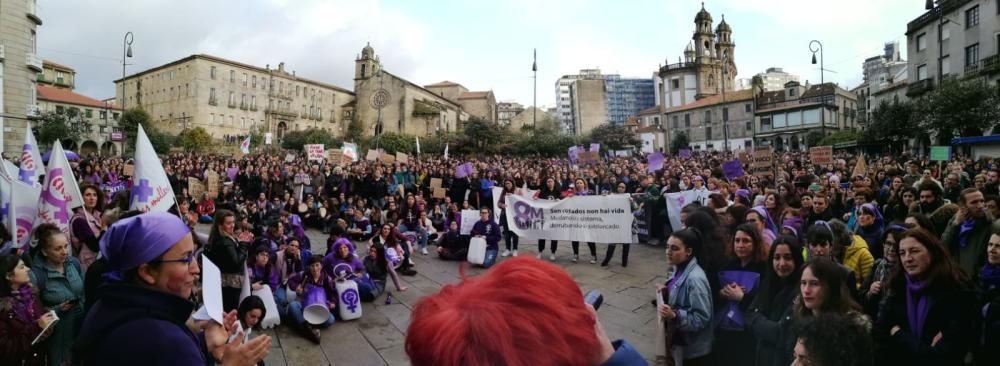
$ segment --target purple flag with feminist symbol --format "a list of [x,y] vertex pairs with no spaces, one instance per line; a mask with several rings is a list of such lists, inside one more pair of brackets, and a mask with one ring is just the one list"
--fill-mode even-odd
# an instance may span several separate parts
[[174,193],[159,158],[154,150],[148,137],[141,125],[138,127],[133,186],[131,192],[130,209],[146,212],[166,212],[175,202]]
[[18,176],[19,180],[31,186],[37,185],[41,176],[45,174],[45,168],[42,164],[42,159],[39,151],[38,144],[29,125],[26,130],[20,161],[20,166]]
[[734,160],[723,163],[722,168],[727,180],[731,180],[735,178],[741,177],[745,175],[741,162],[738,160]]
[[647,155],[647,171],[651,173],[663,168],[664,158],[662,153],[657,152]]
[[53,143],[52,152],[38,204],[37,216],[34,222],[34,227],[44,223],[56,224],[63,232],[69,232],[69,221],[72,215],[72,209],[83,205],[83,199],[75,178],[59,141]]

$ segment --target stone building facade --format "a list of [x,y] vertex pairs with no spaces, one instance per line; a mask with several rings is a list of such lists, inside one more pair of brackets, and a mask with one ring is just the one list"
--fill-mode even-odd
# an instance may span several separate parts
[[573,122],[572,131],[577,135],[585,135],[598,126],[608,122],[606,91],[606,80],[602,78],[598,79],[579,79],[570,85],[570,92],[572,99],[572,108]]
[[43,63],[37,52],[37,28],[43,24],[39,17],[35,0],[18,0],[16,1],[0,1],[0,113],[0,130],[2,134],[0,141],[0,151],[7,156],[19,156],[21,151],[28,122],[38,116],[38,110],[36,90],[37,74],[43,71]]
[[755,116],[755,145],[764,146],[773,146],[776,151],[806,151],[810,147],[807,141],[808,135],[815,132],[825,136],[841,130],[858,128],[858,114],[857,95],[832,83],[818,85],[804,86],[796,82],[789,82],[783,90],[761,93],[757,99],[757,108]]
[[202,127],[216,139],[245,135],[260,128],[273,133],[274,138],[280,141],[285,132],[317,128],[339,135],[345,132],[353,115],[354,93],[347,89],[297,76],[294,71],[289,72],[283,63],[279,63],[277,68],[255,66],[204,54],[197,54],[116,80],[116,104],[130,108],[138,106],[148,112],[155,126],[164,132],[175,134],[189,128]]
[[726,151],[728,142],[728,150],[752,149],[754,132],[753,125],[754,118],[753,97],[753,90],[751,89],[706,97],[686,105],[669,109],[665,113],[665,127],[669,132],[667,138],[670,142],[677,133],[684,133],[688,136],[691,147],[695,150],[705,150]]
[[706,97],[721,94],[724,88],[727,92],[735,91],[737,70],[734,57],[735,44],[732,40],[732,28],[723,18],[713,32],[712,26],[713,20],[711,15],[702,7],[695,17],[695,30],[691,40],[684,51],[683,59],[675,63],[661,66],[658,73],[659,79],[656,83],[659,99],[657,103],[667,109],[676,108]]
[[109,103],[95,99],[76,93],[71,89],[41,84],[37,88],[38,103],[41,113],[54,113],[67,116],[72,124],[84,120],[89,124],[89,128],[83,135],[67,136],[61,141],[64,149],[72,150],[84,155],[119,155],[123,150],[122,142],[123,136],[117,122],[120,116],[120,110]]

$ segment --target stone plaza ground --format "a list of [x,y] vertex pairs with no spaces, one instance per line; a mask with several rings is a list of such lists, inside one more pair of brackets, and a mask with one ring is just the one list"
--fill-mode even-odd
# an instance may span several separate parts
[[[413,255],[418,275],[411,277],[401,276],[401,280],[409,289],[404,292],[397,292],[391,283],[387,286],[393,298],[392,304],[385,304],[385,293],[374,302],[363,304],[363,316],[358,320],[339,322],[322,331],[321,344],[317,345],[286,325],[264,331],[273,338],[271,351],[265,361],[268,366],[301,365],[410,365],[405,352],[405,333],[409,323],[412,309],[423,296],[436,292],[444,285],[459,282],[459,263],[437,260],[431,245],[431,255]],[[581,245],[580,263],[572,263],[572,251],[569,242],[559,242],[555,263],[567,271],[575,280],[582,290],[598,289],[604,294],[604,303],[597,313],[611,339],[625,339],[636,347],[650,363],[653,357],[656,326],[654,321],[656,314],[652,303],[655,283],[665,280],[666,264],[662,246],[632,244],[628,267],[620,267],[621,248],[616,248],[616,256],[607,267],[589,263],[590,258],[586,244]],[[326,235],[311,229],[307,231],[314,251],[325,252]],[[519,256],[533,256],[537,255],[537,240],[523,240],[519,246]],[[483,269],[466,265],[466,276],[472,277],[484,273]],[[603,257],[607,246],[598,243],[599,262]],[[366,253],[367,242],[359,245],[359,253]],[[207,233],[209,227],[203,224],[198,231]],[[524,339],[525,343],[539,340]],[[544,259],[548,260],[548,247]]]

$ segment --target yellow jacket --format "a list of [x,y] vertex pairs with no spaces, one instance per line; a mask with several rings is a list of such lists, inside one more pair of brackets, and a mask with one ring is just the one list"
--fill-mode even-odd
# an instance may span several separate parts
[[867,244],[861,236],[856,235],[852,235],[852,242],[851,246],[844,248],[845,253],[842,265],[851,269],[854,273],[856,277],[856,284],[859,289],[864,280],[871,271],[874,263],[874,259],[868,248]]

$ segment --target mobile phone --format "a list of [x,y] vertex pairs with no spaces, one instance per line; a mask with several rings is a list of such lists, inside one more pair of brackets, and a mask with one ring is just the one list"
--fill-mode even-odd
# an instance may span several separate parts
[[586,304],[590,304],[595,310],[595,311],[599,309],[603,302],[603,296],[600,290],[594,289],[588,291],[584,296],[584,300]]

